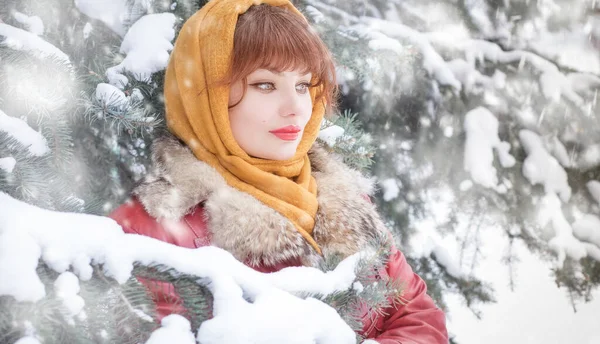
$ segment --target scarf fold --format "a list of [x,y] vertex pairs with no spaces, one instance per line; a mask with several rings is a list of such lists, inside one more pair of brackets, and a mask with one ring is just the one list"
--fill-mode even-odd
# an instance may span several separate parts
[[232,187],[251,195],[289,219],[306,241],[320,254],[320,250],[312,235],[318,206],[316,181],[311,174],[311,165],[307,154],[316,139],[325,109],[324,101],[315,101],[318,88],[309,88],[313,104],[312,115],[304,131],[295,155],[291,159],[283,161],[260,159],[249,156],[236,142],[230,128],[228,109],[229,86],[221,83],[228,75],[232,58],[234,33],[238,17],[254,5],[264,4],[283,7],[307,20],[288,0],[212,0],[187,20],[181,29],[170,58],[166,71],[164,89],[167,126],[172,133],[186,143],[196,157],[214,167]]

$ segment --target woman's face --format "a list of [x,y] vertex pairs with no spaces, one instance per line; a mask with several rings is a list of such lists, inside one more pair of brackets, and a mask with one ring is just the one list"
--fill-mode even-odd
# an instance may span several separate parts
[[287,160],[294,156],[312,112],[312,102],[309,91],[311,74],[301,74],[295,70],[279,72],[262,69],[258,69],[247,76],[247,90],[243,96],[243,80],[237,81],[231,85],[229,97],[229,106],[237,104],[229,109],[229,117],[232,133],[239,146],[249,155],[258,158],[273,160]]

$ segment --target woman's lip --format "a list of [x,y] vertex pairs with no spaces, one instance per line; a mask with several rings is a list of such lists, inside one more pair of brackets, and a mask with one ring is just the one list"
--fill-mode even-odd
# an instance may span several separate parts
[[270,131],[271,133],[276,134],[283,133],[288,134],[292,134],[292,133],[296,134],[302,130],[301,127],[300,127],[296,125],[291,125],[289,126],[284,127],[274,130]]
[[281,139],[285,141],[294,141],[298,138],[299,134],[298,132],[272,132],[274,135]]

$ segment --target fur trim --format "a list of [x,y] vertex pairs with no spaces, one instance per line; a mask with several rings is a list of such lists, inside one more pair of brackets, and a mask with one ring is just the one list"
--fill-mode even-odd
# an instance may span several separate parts
[[[273,265],[287,260],[300,259],[304,265],[315,266],[320,258],[286,218],[250,195],[229,186],[217,171],[204,162],[198,160],[189,149],[171,135],[155,140],[152,149],[152,170],[134,192],[149,214],[158,219],[180,219],[203,202],[207,225],[211,233],[211,243],[230,252],[238,259],[253,265]],[[316,143],[309,152],[313,175],[317,181],[318,191],[317,199],[319,204],[313,236],[325,255],[336,254],[345,257],[357,252],[371,241],[386,231],[374,206],[364,197],[372,193],[373,183],[358,172],[348,167]]]

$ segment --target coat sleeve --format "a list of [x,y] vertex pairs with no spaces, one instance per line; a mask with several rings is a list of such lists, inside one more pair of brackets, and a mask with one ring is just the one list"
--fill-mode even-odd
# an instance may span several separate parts
[[365,343],[396,344],[447,344],[449,340],[445,322],[445,316],[442,310],[435,305],[431,297],[427,295],[427,288],[425,282],[413,271],[400,251],[394,248],[385,271],[390,279],[398,281],[402,287],[402,302],[384,310],[384,316],[377,316],[366,320],[363,334],[368,339]]
[[[160,237],[156,237],[155,233],[162,233],[161,226],[155,219],[148,215],[141,205],[136,201],[122,205],[111,213],[109,217],[115,220],[122,228],[125,233],[150,236],[165,241]],[[178,314],[185,315],[186,310],[183,306],[182,300],[175,291],[172,284],[143,278],[137,278],[148,290],[156,306],[157,322],[161,322],[162,318],[170,314]]]

